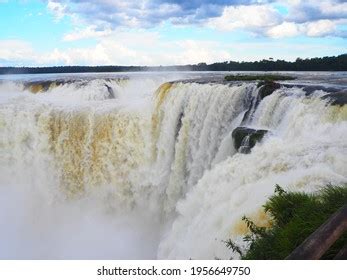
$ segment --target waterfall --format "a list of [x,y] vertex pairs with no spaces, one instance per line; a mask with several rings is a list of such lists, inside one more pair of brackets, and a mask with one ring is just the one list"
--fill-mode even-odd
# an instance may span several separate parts
[[[0,82],[0,193],[5,200],[1,203],[2,220],[8,228],[0,237],[2,242],[9,244],[0,257],[13,256],[17,242],[33,243],[19,250],[19,257],[38,258],[42,257],[59,258],[93,257],[126,258],[223,258],[238,257],[225,247],[223,240],[231,238],[243,246],[242,235],[247,231],[240,218],[245,214],[261,225],[269,225],[269,219],[261,207],[274,190],[276,183],[289,190],[313,192],[330,183],[339,184],[347,182],[347,106],[330,105],[328,99],[321,98],[328,93],[319,89],[309,95],[301,86],[282,86],[262,99],[258,98],[259,89],[256,83],[200,83],[192,81],[171,81],[166,77],[143,77],[136,79],[129,78],[107,79],[103,78],[53,81]],[[242,147],[237,147],[234,131],[241,127],[249,132],[240,141]],[[99,250],[89,244],[99,242],[104,228],[109,239]],[[62,252],[51,244],[57,241],[67,242],[73,249]],[[87,230],[78,241],[72,237],[81,227]],[[12,236],[15,227],[24,229],[27,234]],[[41,233],[45,238],[39,252],[33,250],[42,242],[36,239]],[[64,228],[60,235],[51,233],[58,227]],[[114,251],[105,249],[114,241]],[[18,208],[12,207],[17,200]],[[58,219],[56,224],[49,219]]]

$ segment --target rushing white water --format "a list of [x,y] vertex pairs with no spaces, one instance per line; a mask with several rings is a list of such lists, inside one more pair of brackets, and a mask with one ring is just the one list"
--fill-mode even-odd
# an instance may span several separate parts
[[[235,257],[222,241],[231,238],[243,246],[242,237],[246,230],[240,219],[245,214],[261,225],[267,225],[268,219],[260,207],[272,193],[276,184],[288,189],[309,192],[315,191],[329,183],[338,184],[347,183],[347,106],[332,106],[321,98],[326,92],[317,90],[308,96],[302,87],[281,87],[254,107],[258,92],[256,83],[233,84],[184,82],[164,83],[183,76],[145,75],[141,77],[77,79],[67,82],[41,82],[5,81],[0,84],[0,258],[226,258]],[[240,153],[234,148],[231,132],[240,125],[252,128],[270,130],[248,155]],[[244,116],[253,104],[254,109],[246,120]]]

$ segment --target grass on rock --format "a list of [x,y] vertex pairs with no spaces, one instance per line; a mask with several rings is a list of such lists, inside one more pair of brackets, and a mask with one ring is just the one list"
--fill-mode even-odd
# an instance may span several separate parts
[[271,74],[267,74],[265,75],[229,75],[225,76],[225,80],[228,81],[271,81],[275,81],[292,80],[296,79],[295,77],[291,76],[277,75]]

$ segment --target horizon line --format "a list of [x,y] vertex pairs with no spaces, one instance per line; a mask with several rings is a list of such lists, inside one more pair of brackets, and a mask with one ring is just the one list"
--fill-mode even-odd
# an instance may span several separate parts
[[306,58],[297,57],[295,61],[290,61],[283,59],[275,59],[271,57],[257,60],[249,61],[240,61],[228,60],[212,62],[212,63],[201,62],[193,64],[159,65],[124,65],[108,64],[102,65],[104,64],[98,65],[55,65],[47,66],[49,65],[43,66],[0,66],[0,70],[2,68],[51,68],[58,67],[56,68],[69,67],[124,67],[140,67],[145,68],[145,67],[149,68],[172,67],[185,67],[202,65],[206,65],[221,64],[226,62],[239,63],[253,63],[265,61],[270,62],[275,62],[277,61],[289,63],[294,63],[298,60],[308,60],[328,58],[334,58],[342,56],[347,55],[347,53],[344,53],[336,55]]

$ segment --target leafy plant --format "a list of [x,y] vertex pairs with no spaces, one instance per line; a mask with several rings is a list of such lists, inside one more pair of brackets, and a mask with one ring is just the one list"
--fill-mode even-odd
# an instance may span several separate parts
[[[271,215],[272,225],[270,228],[259,227],[246,216],[241,219],[245,221],[250,233],[244,236],[243,240],[248,244],[248,248],[246,252],[242,252],[240,248],[230,240],[227,241],[227,247],[240,255],[242,259],[284,259],[312,233],[343,205],[347,203],[347,185],[343,186],[335,186],[329,185],[324,188],[318,193],[310,194],[299,192],[286,192],[278,185],[275,186],[275,194],[268,199],[264,206],[264,210]],[[347,233],[344,233],[323,256],[322,259],[332,259],[347,242]]]

